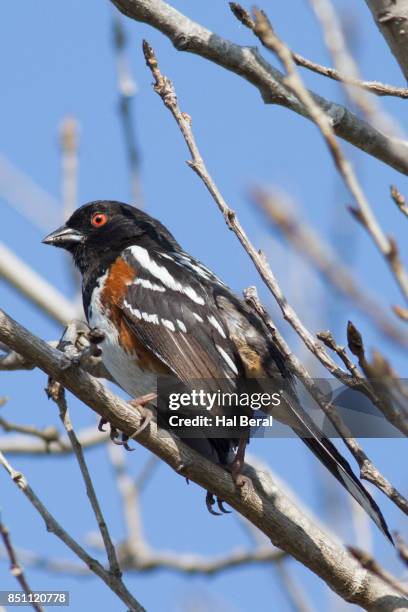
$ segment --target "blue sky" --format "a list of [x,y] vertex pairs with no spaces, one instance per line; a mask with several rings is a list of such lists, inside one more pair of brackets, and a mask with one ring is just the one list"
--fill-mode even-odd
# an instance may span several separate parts
[[[162,71],[174,81],[182,109],[190,114],[203,157],[228,202],[235,209],[255,244],[266,251],[279,281],[306,324],[315,332],[329,326],[340,342],[344,342],[346,321],[351,318],[363,332],[367,347],[381,347],[403,377],[408,369],[402,352],[383,340],[352,306],[325,287],[299,258],[273,233],[247,197],[253,185],[270,186],[289,193],[298,206],[299,214],[328,240],[385,307],[402,301],[383,261],[364,232],[350,217],[345,207],[352,202],[334,173],[332,162],[314,125],[280,107],[265,106],[256,90],[241,79],[200,58],[175,51],[167,39],[149,27],[126,20],[131,68],[138,87],[134,102],[135,128],[142,157],[141,176],[145,209],[166,224],[185,248],[214,270],[237,292],[255,283],[282,331],[302,357],[304,353],[278,312],[250,262],[197,177],[186,165],[187,151],[173,119],[151,87],[151,77],[141,53],[141,38],[147,38],[157,52]],[[0,125],[2,154],[58,201],[61,187],[58,126],[65,115],[74,114],[81,126],[79,200],[114,199],[130,202],[129,175],[118,115],[118,97],[112,41],[112,8],[109,2],[71,0],[66,3],[26,0],[23,10],[12,2],[2,7],[0,30],[2,90]],[[234,514],[217,520],[204,509],[204,493],[194,484],[188,486],[164,465],[158,468],[143,495],[143,515],[148,541],[157,549],[215,555],[249,544]],[[148,610],[187,610],[187,603],[196,596],[210,607],[236,611],[277,609],[290,610],[273,567],[253,567],[233,570],[210,579],[177,575],[166,571],[127,576],[127,584]],[[250,450],[260,456],[295,490],[298,496],[348,544],[356,538],[351,525],[349,501],[329,481],[298,440],[254,440]],[[85,534],[96,529],[74,459],[15,458],[12,462],[25,473],[35,490],[60,520],[82,542]],[[1,240],[69,297],[73,296],[65,255],[41,245],[42,231],[19,214],[5,198],[1,191]],[[407,262],[408,249],[402,217],[388,196],[389,184],[396,183],[402,192],[408,193],[407,178],[347,145],[369,200],[386,231],[396,237]],[[69,551],[45,530],[41,520],[4,474],[0,473],[1,511],[18,547],[60,558],[70,558]],[[44,397],[45,375],[35,372],[1,374],[0,394],[11,397],[3,412],[10,421],[43,425],[59,422],[55,406]],[[356,48],[364,77],[404,85],[402,77],[363,3],[337,2],[354,23]],[[299,53],[323,63],[329,63],[318,29],[305,1],[293,0],[289,3],[273,3],[269,13],[277,32]],[[100,581],[52,575],[32,568],[27,572],[33,589],[70,589],[73,612],[89,608],[91,593],[93,606],[119,612],[123,607]],[[173,5],[214,31],[241,44],[254,44],[251,34],[232,17],[227,3],[174,0]],[[104,447],[86,453],[107,520],[116,539],[124,535],[120,503]],[[0,305],[39,336],[48,339],[59,337],[60,328],[0,281]],[[367,452],[397,487],[407,494],[407,479],[397,458],[407,449],[404,440],[366,440]],[[320,581],[292,560],[289,569],[303,583],[316,610],[326,610],[334,599]],[[338,85],[303,72],[307,84],[329,98],[344,100]],[[373,529],[374,549],[388,569],[402,571],[389,547]],[[89,409],[70,398],[71,416],[77,429],[92,424],[95,418]],[[392,529],[404,530],[403,520],[386,498],[374,493]],[[136,476],[149,455],[139,448],[127,458],[130,472]],[[404,125],[404,100],[383,100],[384,107]],[[0,561],[1,588],[16,588],[5,562]]]

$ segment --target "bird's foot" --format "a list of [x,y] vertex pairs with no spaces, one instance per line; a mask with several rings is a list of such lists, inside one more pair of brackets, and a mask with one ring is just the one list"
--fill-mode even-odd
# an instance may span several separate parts
[[[136,449],[129,447],[128,441],[141,433],[148,425],[152,418],[153,414],[151,410],[146,408],[147,404],[157,398],[157,394],[151,393],[135,399],[129,402],[134,407],[138,408],[142,416],[142,422],[140,427],[130,436],[122,432],[119,432],[117,428],[110,423],[109,422],[110,430],[110,438],[114,444],[122,446],[128,451],[132,451]],[[107,419],[102,417],[99,422],[98,426],[98,430],[102,432],[106,431],[104,427],[108,423]]]
[[83,321],[74,319],[66,327],[57,347],[63,354],[61,362],[61,368],[64,369],[74,366],[82,368],[95,377],[113,380],[103,365],[102,360],[102,352],[100,345],[103,341],[105,337],[104,332],[97,328],[92,329]]
[[[123,433],[118,431],[111,423],[110,426],[110,438],[115,445],[122,446],[128,451],[134,451],[135,449],[130,447],[127,443],[129,439],[129,436]],[[108,422],[104,419],[101,419],[98,427],[101,431],[105,431],[102,426]]]
[[[125,434],[120,432],[112,424],[108,424],[110,425],[110,438],[114,444],[124,447],[126,451],[131,451],[136,450],[128,445],[129,436]],[[104,418],[102,417],[99,422],[98,426],[98,430],[102,432],[107,431],[103,428],[109,422]]]
[[[209,491],[207,491],[206,498],[206,506],[209,512],[214,515],[217,516],[228,513],[232,512],[228,510],[223,506],[224,501],[217,497],[216,497]],[[220,512],[214,511],[213,507],[216,503]]]
[[143,431],[144,431],[149,424],[153,417],[153,413],[151,409],[146,406],[157,398],[157,393],[150,393],[139,397],[129,402],[131,406],[137,408],[141,415],[142,419],[141,425],[139,427],[130,437],[132,439],[136,437]]
[[241,489],[243,495],[246,500],[250,493],[254,490],[254,486],[251,479],[247,476],[243,474],[244,461],[242,457],[237,454],[233,461],[227,466],[227,470],[229,471],[236,486]]

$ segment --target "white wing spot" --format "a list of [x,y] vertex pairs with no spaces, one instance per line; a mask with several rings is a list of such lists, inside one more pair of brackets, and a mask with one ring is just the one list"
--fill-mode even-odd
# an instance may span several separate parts
[[151,314],[144,312],[142,314],[143,321],[144,320],[147,322],[157,325],[159,324],[159,320],[157,314]]
[[130,251],[140,264],[164,284],[168,288],[186,295],[193,301],[201,305],[204,305],[204,300],[191,286],[184,286],[175,279],[164,266],[160,266],[153,260],[151,258],[148,252],[145,248],[138,246],[129,247]]
[[193,315],[198,322],[202,323],[204,322],[201,316],[200,317],[197,313],[193,312]]
[[164,286],[153,283],[152,284],[150,280],[141,278],[137,278],[132,284],[139,285],[143,287],[144,288],[149,289],[154,291],[165,292],[166,290]]
[[193,259],[186,254],[181,254],[177,253],[176,258],[180,261],[181,265],[184,265],[195,271],[199,275],[206,280],[212,280],[223,284],[208,268],[199,262]]
[[209,322],[211,323],[223,338],[226,338],[226,335],[222,327],[215,317],[212,315],[208,317]]
[[235,364],[231,358],[226,352],[223,348],[216,344],[216,347],[220,354],[228,365],[231,370],[237,375],[238,375],[238,371],[235,365]]
[[167,328],[168,328],[170,331],[175,332],[175,327],[172,321],[165,319],[161,319],[161,323]]
[[139,309],[135,308],[133,308],[125,299],[124,302],[124,306],[134,315],[138,318],[140,319],[142,318],[142,314]]
[[192,301],[201,305],[204,305],[205,303],[204,299],[200,297],[192,287],[180,285],[181,289],[181,292],[188,296]]
[[178,319],[177,318],[177,323],[180,330],[186,333],[187,333],[187,329],[184,323]]

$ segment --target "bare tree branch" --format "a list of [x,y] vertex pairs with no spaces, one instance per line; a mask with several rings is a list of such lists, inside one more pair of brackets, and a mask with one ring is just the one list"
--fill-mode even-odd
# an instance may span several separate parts
[[72,446],[73,451],[75,455],[85,484],[87,494],[99,528],[108,558],[110,571],[116,578],[121,578],[121,571],[118,562],[115,549],[99,503],[85,459],[83,450],[73,428],[70,417],[63,387],[57,382],[50,378],[48,383],[47,390],[48,395],[55,401],[59,409],[59,414]]
[[406,198],[400,193],[396,186],[392,185],[391,188],[391,196],[397,206],[402,213],[407,217],[408,217],[408,206],[406,202]]
[[404,99],[408,99],[408,88],[397,87],[376,81],[365,81],[360,79],[356,79],[341,73],[334,68],[324,66],[304,57],[298,53],[292,52],[293,59],[297,65],[309,69],[311,71],[339,82],[343,82],[363,89],[373,94],[380,96],[392,96]]
[[406,79],[408,80],[408,7],[405,0],[365,0],[380,31],[383,35],[391,51],[398,63]]
[[[170,434],[165,436],[160,435],[153,420],[140,435],[137,440],[180,473],[223,499],[265,533],[273,543],[292,555],[317,574],[335,591],[348,601],[364,608],[396,612],[406,607],[406,601],[392,587],[362,568],[352,556],[315,525],[303,514],[295,506],[273,483],[265,484],[262,473],[258,473],[247,465],[246,472],[254,483],[254,490],[244,495],[241,489],[236,488],[230,475],[220,467],[210,462]],[[63,354],[31,334],[0,310],[0,340],[27,358],[63,385],[119,430],[130,436],[141,426],[141,415],[129,404],[115,396],[97,381],[78,368],[60,368],[64,363]],[[47,520],[48,526],[61,537],[61,528],[44,508],[23,479],[10,468],[11,475]],[[96,571],[106,581],[106,571],[65,533],[64,540],[76,554]]]
[[[72,447],[67,437],[59,437],[55,442],[51,442],[38,440],[28,440],[26,435],[21,436],[0,436],[0,451],[10,456],[15,455],[50,456],[63,456],[72,453]],[[77,435],[82,448],[90,448],[100,444],[106,442],[109,434],[99,431],[94,427],[89,427],[79,431]],[[29,433],[24,430],[24,434]],[[35,436],[40,438],[43,436]],[[42,430],[43,435],[45,430]]]
[[329,117],[316,103],[304,85],[298,73],[290,51],[274,33],[265,14],[255,8],[255,33],[262,41],[264,45],[276,53],[283,65],[286,72],[285,83],[292,92],[304,105],[324,138],[338,170],[346,186],[352,195],[358,207],[355,214],[367,231],[378,249],[388,264],[404,297],[408,301],[408,276],[403,266],[399,256],[398,248],[394,240],[387,237],[378,222],[363,191],[351,164],[346,158],[335,136]]
[[[135,20],[144,22],[157,29],[170,38],[177,50],[190,52],[201,56],[239,75],[254,85],[260,92],[265,103],[282,105],[306,117],[311,118],[305,106],[284,86],[282,73],[269,64],[259,53],[256,48],[243,47],[226,40],[193,21],[162,0],[111,0],[122,13]],[[327,100],[316,94],[311,94],[316,103],[328,114],[337,135],[403,173],[408,175],[408,143],[389,138],[342,106]]]
[[87,553],[62,527],[51,514],[37,496],[22,473],[14,469],[1,452],[0,455],[0,463],[8,473],[13,481],[31,503],[43,519],[48,531],[52,533],[62,541],[88,566],[90,570],[102,579],[105,583],[128,607],[133,612],[144,612],[144,609],[127,589],[120,577],[114,574],[110,571],[105,570],[101,564]]
[[[321,27],[326,45],[328,49],[334,65],[339,72],[347,75],[355,80],[360,78],[359,70],[357,65],[348,49],[339,19],[330,0],[308,0]],[[377,100],[369,96],[365,91],[360,88],[355,88],[344,81],[343,84],[346,94],[352,104],[359,108],[363,114],[373,125],[391,135],[399,136],[403,131],[397,126],[396,121],[386,114],[380,106]]]
[[25,425],[20,425],[11,423],[2,417],[0,417],[0,427],[6,432],[16,432],[35,437],[45,442],[45,449],[53,442],[59,441],[59,433],[54,426],[50,426],[43,429],[38,429],[37,427]]
[[380,577],[403,595],[408,598],[408,588],[395,579],[394,577],[384,570],[372,556],[365,552],[360,550],[353,546],[349,546],[348,548],[355,558],[360,562],[362,566]]
[[127,473],[124,456],[124,449],[112,443],[108,447],[109,454],[117,484],[118,489],[122,499],[122,507],[127,531],[125,541],[121,546],[121,555],[125,554],[125,557],[132,557],[137,563],[140,558],[146,557],[149,553],[149,548],[145,540],[141,516],[141,511],[139,489],[134,479]]
[[286,596],[294,612],[312,612],[312,608],[307,600],[306,595],[301,587],[291,574],[286,566],[284,562],[279,562],[274,565],[279,577]]
[[73,117],[68,116],[63,119],[60,128],[60,142],[62,157],[62,189],[63,219],[65,220],[69,218],[77,207],[78,193],[78,157],[79,135],[79,126],[77,120]]
[[357,367],[353,362],[348,355],[345,347],[338,345],[330,331],[322,331],[317,334],[317,336],[325,345],[336,353],[349,371],[356,379],[361,378],[361,374]]
[[114,51],[116,56],[117,74],[117,79],[119,94],[119,111],[129,168],[131,187],[131,194],[133,202],[137,203],[138,207],[142,208],[142,193],[140,175],[140,156],[136,141],[132,103],[136,90],[136,84],[131,73],[128,58],[126,53],[127,39],[125,28],[123,24],[121,15],[115,14],[113,17],[113,37]]
[[353,354],[357,356],[359,364],[367,378],[372,380],[372,385],[375,389],[376,394],[382,401],[379,402],[378,407],[384,415],[388,421],[408,437],[408,413],[404,410],[398,409],[396,402],[392,401],[392,395],[395,387],[397,387],[394,374],[386,360],[378,351],[374,352],[374,360],[371,362],[366,358],[365,349],[361,333],[350,320],[347,327],[348,345]]
[[[249,550],[235,550],[227,554],[208,558],[201,555],[195,554],[147,551],[143,556],[135,557],[122,553],[119,559],[123,571],[140,573],[164,570],[190,575],[214,576],[225,571],[248,565],[264,565],[274,563],[286,557],[286,553],[270,546]],[[55,573],[87,577],[92,576],[92,572],[81,564],[66,560],[51,559],[31,552],[19,551],[27,566]]]
[[400,534],[396,533],[395,535],[395,539],[396,545],[400,558],[404,564],[408,567],[408,546],[401,536]]
[[[29,586],[22,567],[19,562],[13,545],[11,539],[9,531],[0,520],[0,533],[8,556],[10,561],[10,570],[13,576],[16,578],[25,594],[29,597],[32,593],[32,592]],[[38,612],[44,612],[44,608],[34,601],[31,601],[31,607]]]
[[408,337],[401,328],[395,324],[371,294],[365,292],[361,286],[361,282],[356,279],[352,273],[343,263],[323,237],[318,235],[311,226],[291,209],[290,202],[284,201],[273,194],[257,189],[253,195],[253,200],[266,214],[268,218],[279,230],[296,250],[305,256],[331,286],[346,297],[352,300],[355,306],[369,318],[379,331],[394,342],[405,348],[408,346]]
[[[318,7],[316,0],[311,0],[316,12],[322,19],[322,24],[326,39],[326,43],[331,49],[332,53],[338,61],[337,65],[339,69],[326,67],[305,58],[299,54],[291,51],[294,62],[298,65],[306,68],[314,72],[342,83],[346,85],[350,85],[380,96],[391,95],[403,98],[408,98],[408,88],[399,88],[377,82],[364,81],[359,78],[358,70],[353,61],[345,50],[345,45],[338,21],[333,22],[333,11],[326,2],[321,9],[321,1]],[[352,101],[356,102],[363,112],[379,129],[383,128],[397,134],[394,123],[387,117],[368,99],[360,96],[358,91],[355,95],[352,88],[347,88],[349,94]],[[231,10],[240,22],[251,30],[255,30],[255,23],[250,14],[238,3],[230,2]]]

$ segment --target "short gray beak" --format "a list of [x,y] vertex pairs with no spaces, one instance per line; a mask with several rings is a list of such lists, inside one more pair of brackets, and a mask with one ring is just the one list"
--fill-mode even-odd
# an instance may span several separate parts
[[77,230],[68,227],[64,225],[48,235],[42,240],[42,243],[59,247],[66,248],[73,244],[77,244],[83,241],[84,237],[82,233]]

